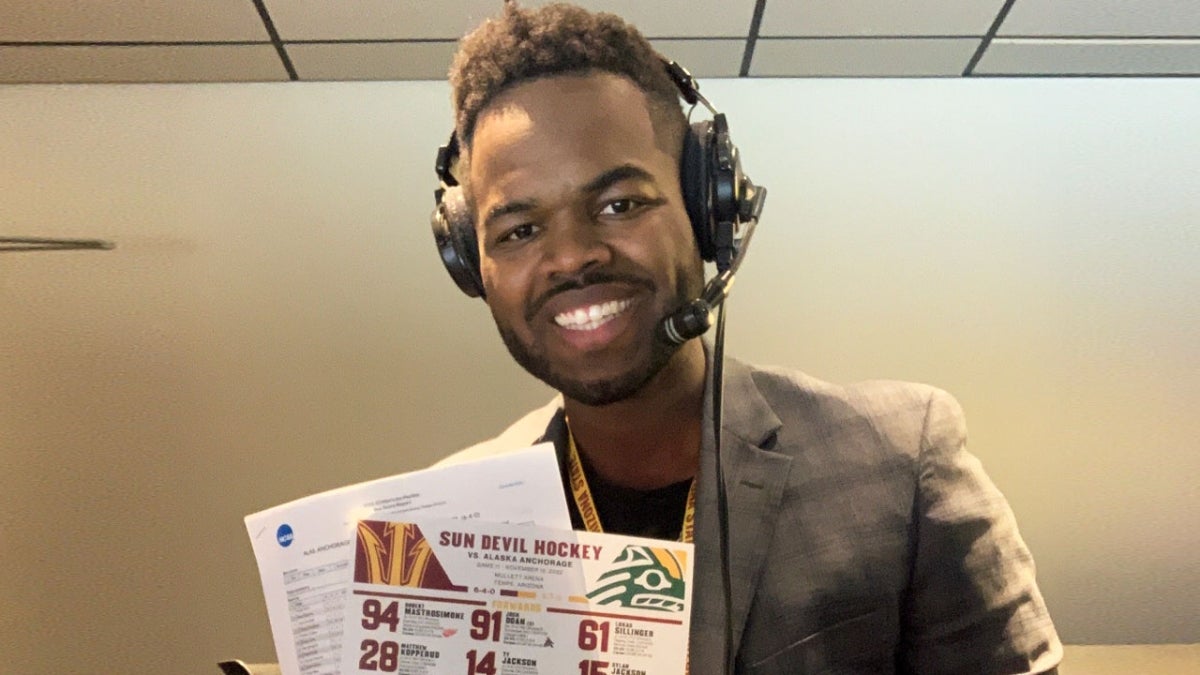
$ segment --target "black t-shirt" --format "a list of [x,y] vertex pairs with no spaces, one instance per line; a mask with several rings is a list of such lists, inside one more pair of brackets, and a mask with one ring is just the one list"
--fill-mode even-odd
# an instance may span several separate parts
[[[646,491],[623,487],[607,482],[595,473],[581,454],[581,460],[590,490],[604,531],[610,533],[678,541],[680,537],[691,479],[662,487]],[[563,484],[568,504],[573,528],[582,531],[586,529],[571,490],[567,470],[563,467]]]

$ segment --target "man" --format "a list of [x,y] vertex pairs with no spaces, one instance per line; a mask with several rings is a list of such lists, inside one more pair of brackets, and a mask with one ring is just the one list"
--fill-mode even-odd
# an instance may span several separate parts
[[[558,449],[575,527],[671,539],[683,537],[685,516],[694,510],[696,557],[689,672],[696,675],[724,672],[725,606],[720,559],[712,420],[706,409],[712,378],[711,348],[698,338],[675,347],[657,336],[663,318],[703,291],[703,266],[681,187],[680,160],[688,130],[675,85],[643,36],[617,18],[559,5],[526,11],[509,4],[502,15],[464,39],[451,73],[461,157],[457,170],[477,242],[477,282],[510,353],[527,370],[562,393],[552,404],[525,417],[499,437],[450,457],[459,462],[551,439]],[[920,385],[882,382],[841,388],[789,371],[754,368],[731,360],[725,366],[722,448],[729,509],[732,647],[738,673],[1053,673],[1062,651],[1033,578],[1032,563],[1006,504],[965,448],[961,411],[948,394]]]

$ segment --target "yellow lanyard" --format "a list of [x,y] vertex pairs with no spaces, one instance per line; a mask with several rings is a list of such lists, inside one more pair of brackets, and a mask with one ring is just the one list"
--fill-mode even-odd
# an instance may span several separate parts
[[[568,477],[575,502],[587,531],[602,533],[603,529],[596,506],[589,487],[572,433],[568,430],[569,451],[568,456]],[[694,534],[695,494],[696,482],[694,478],[690,485],[686,502],[680,540],[685,543],[692,543]]]

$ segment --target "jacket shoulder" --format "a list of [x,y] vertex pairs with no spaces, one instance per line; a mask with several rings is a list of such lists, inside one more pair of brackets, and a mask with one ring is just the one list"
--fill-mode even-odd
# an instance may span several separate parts
[[776,367],[753,367],[751,371],[755,384],[783,422],[783,429],[820,431],[819,436],[837,436],[843,433],[860,432],[914,456],[921,448],[924,436],[934,429],[965,440],[966,430],[961,408],[953,396],[941,389],[927,384],[890,380],[873,380],[844,385],[827,382],[795,370]]

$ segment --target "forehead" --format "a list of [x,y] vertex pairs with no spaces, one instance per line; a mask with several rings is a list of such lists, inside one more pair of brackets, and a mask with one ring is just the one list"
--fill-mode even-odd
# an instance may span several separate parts
[[585,183],[604,171],[623,164],[639,165],[650,172],[675,170],[676,159],[663,151],[657,139],[646,95],[629,79],[606,72],[581,75],[560,75],[522,83],[501,93],[479,114],[471,144],[469,168],[472,188],[479,206],[502,193],[508,197],[514,191]]

